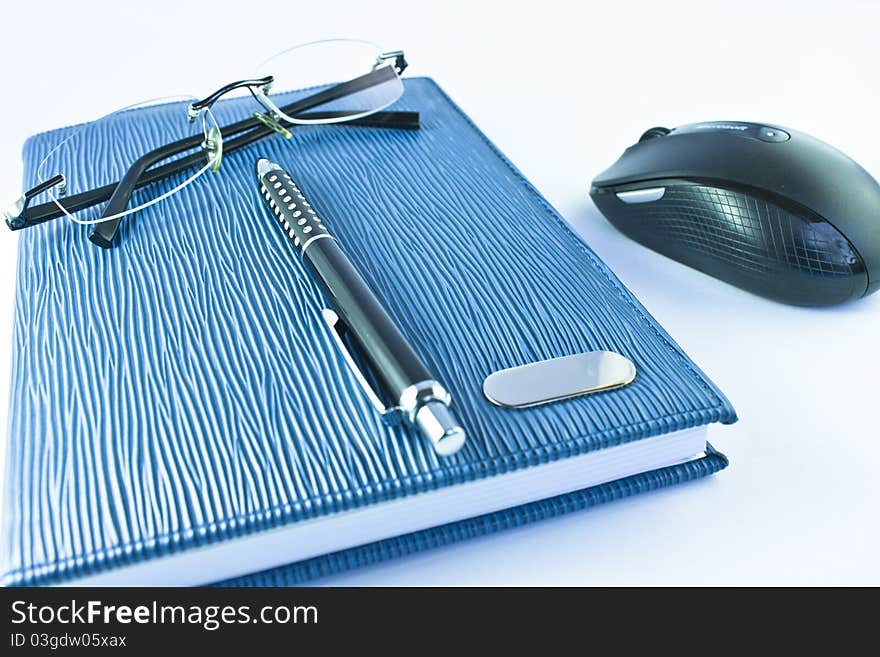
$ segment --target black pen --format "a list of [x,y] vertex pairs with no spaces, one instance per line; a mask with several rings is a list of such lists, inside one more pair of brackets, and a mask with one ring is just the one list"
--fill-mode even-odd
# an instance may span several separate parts
[[385,391],[403,413],[405,420],[420,430],[431,442],[438,454],[449,455],[459,450],[465,440],[465,432],[449,409],[451,398],[447,390],[434,378],[352,264],[292,179],[278,164],[263,158],[258,160],[256,168],[261,190],[285,233],[302,256],[304,263],[318,282],[346,327],[376,373]]

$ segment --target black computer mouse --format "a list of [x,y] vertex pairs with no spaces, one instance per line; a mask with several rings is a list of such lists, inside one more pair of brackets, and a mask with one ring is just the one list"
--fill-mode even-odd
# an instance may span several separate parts
[[654,250],[736,286],[782,302],[811,306],[830,305],[865,296],[880,289],[880,186],[863,168],[838,150],[806,134],[774,125],[729,121],[690,124],[676,129],[653,128],[593,181],[590,194],[602,214],[624,234]]

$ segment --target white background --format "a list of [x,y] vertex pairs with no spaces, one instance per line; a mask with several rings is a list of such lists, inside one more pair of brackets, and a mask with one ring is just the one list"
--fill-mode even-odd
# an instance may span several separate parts
[[[613,231],[588,199],[588,183],[648,127],[718,119],[775,122],[831,142],[880,178],[880,4],[865,2],[584,3],[444,2],[435,6],[414,2],[175,2],[144,0],[137,2],[3,2],[0,6],[0,64],[3,100],[0,116],[0,191],[9,201],[21,192],[21,143],[31,133],[93,118],[143,98],[210,91],[286,45],[333,36],[361,37],[407,51],[411,75],[432,75],[535,184],[729,397],[741,417],[739,424],[714,431],[712,442],[732,459],[731,468],[710,479],[324,580],[327,584],[880,584],[880,395],[878,391],[880,295],[826,311],[791,308],[754,297],[648,251]],[[7,400],[17,236],[0,234],[0,398]]]

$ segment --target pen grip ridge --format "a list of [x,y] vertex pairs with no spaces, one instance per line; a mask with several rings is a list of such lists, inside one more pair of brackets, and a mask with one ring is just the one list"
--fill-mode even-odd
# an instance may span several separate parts
[[328,230],[296,184],[286,172],[277,168],[265,174],[260,180],[261,185],[260,189],[285,232],[297,248],[302,253],[307,244],[318,236],[331,236]]

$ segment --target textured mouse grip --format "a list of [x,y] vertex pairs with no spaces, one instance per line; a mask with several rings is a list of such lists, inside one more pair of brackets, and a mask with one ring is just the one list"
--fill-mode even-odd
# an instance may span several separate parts
[[269,172],[260,178],[261,185],[260,190],[269,203],[271,208],[282,227],[299,251],[302,252],[306,245],[317,236],[329,236],[328,230],[304,196],[301,191],[288,174],[281,169],[276,169]]
[[625,234],[651,248],[685,264],[762,296],[797,305],[830,305],[861,296],[866,292],[868,279],[862,260],[845,237],[826,221],[790,210],[745,192],[686,182],[667,185],[663,197],[652,202],[625,204],[612,192],[597,192],[593,197],[600,210]]

